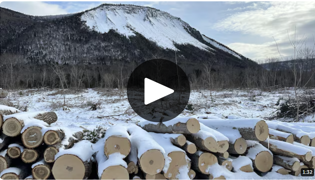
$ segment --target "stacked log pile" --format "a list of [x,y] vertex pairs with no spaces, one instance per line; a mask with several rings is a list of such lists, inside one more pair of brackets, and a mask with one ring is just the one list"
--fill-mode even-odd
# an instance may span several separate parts
[[[240,171],[248,173],[256,173],[261,176],[270,173],[299,176],[301,168],[315,168],[315,153],[314,134],[305,132],[301,128],[289,126],[259,119],[235,119],[231,120],[223,119],[191,118],[176,118],[161,124],[156,122],[142,121],[137,124],[115,125],[106,130],[105,137],[100,139],[95,143],[85,140],[81,131],[74,133],[52,125],[58,118],[55,112],[22,112],[12,109],[5,114],[0,116],[1,123],[0,150],[0,178],[5,179],[86,179],[90,178],[107,179],[212,179],[224,179],[233,178],[233,174]],[[11,108],[2,108],[7,110]]]

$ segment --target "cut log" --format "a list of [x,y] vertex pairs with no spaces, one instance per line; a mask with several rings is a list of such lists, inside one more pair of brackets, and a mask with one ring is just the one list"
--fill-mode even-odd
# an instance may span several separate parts
[[139,170],[137,165],[132,161],[130,161],[127,166],[127,170],[129,174],[138,174],[138,170]]
[[206,131],[208,133],[212,134],[212,136],[218,144],[217,151],[217,152],[222,153],[226,152],[228,150],[229,146],[229,138],[227,137],[223,134],[218,131],[208,127],[205,125],[201,123],[200,122],[200,126],[202,131]]
[[92,149],[92,143],[86,140],[84,140],[77,143],[70,149],[63,150],[56,154],[55,158],[55,162],[52,168],[52,173],[55,179],[83,179],[88,178],[91,172],[92,165],[91,160],[92,154],[94,153]]
[[168,135],[153,133],[149,133],[157,143],[161,145],[164,149],[165,153],[171,161],[168,163],[168,167],[164,167],[163,171],[164,173],[164,177],[168,179],[178,179],[180,175],[180,171],[182,170],[182,171],[186,170],[186,172],[189,172],[190,168],[190,160],[186,155],[185,151],[176,146],[172,144],[171,139]]
[[[21,112],[21,111],[13,107],[6,106],[4,105],[0,105],[0,116],[3,115],[9,115]],[[0,122],[1,124],[2,122],[2,121]],[[0,119],[1,121],[1,116]],[[3,116],[2,119],[3,121]]]
[[252,160],[248,157],[244,156],[240,156],[237,158],[230,157],[232,158],[232,161],[233,171],[236,172],[240,171],[245,172],[252,172],[254,171],[252,165]]
[[300,166],[300,162],[299,159],[298,159],[294,157],[287,157],[278,155],[274,155],[274,162],[275,164],[283,167],[287,169],[292,171],[296,171],[298,170]]
[[233,142],[230,141],[229,143],[229,147],[228,152],[232,154],[239,154],[241,155],[245,153],[247,149],[247,144],[245,139],[241,137],[237,139]]
[[55,156],[59,151],[60,150],[53,146],[50,147],[47,147],[44,152],[44,159],[46,163],[51,163],[55,162]]
[[51,173],[51,166],[49,164],[45,163],[43,159],[42,160],[32,165],[32,175],[34,179],[43,180],[45,180],[49,178]]
[[228,120],[218,119],[220,120],[212,119],[198,119],[200,123],[201,123],[207,126],[220,132],[221,131],[220,129],[232,131],[231,129],[237,129],[243,138],[247,140],[253,140],[262,141],[266,140],[269,134],[269,131],[268,126],[264,120],[256,119],[238,119]]
[[273,165],[272,170],[272,172],[276,172],[280,174],[285,175],[289,174],[291,171],[291,170],[286,169],[283,167],[277,165]]
[[181,147],[185,145],[186,143],[186,137],[184,135],[180,134],[164,134],[164,136],[169,138],[174,145]]
[[50,145],[54,145],[58,143],[62,143],[60,142],[64,139],[65,135],[65,134],[63,130],[47,130],[44,134],[43,139],[45,143],[45,144]]
[[139,163],[140,167],[144,173],[151,175],[154,175],[161,172],[162,171],[165,164],[165,160],[164,156],[165,152],[163,148],[155,141],[154,140],[150,134],[141,128],[135,125],[131,125],[128,129],[129,134],[131,134],[130,138],[133,149],[131,150],[130,157],[130,161],[132,161],[136,163],[137,164],[139,160]]
[[218,152],[218,146],[219,146],[212,133],[206,131],[200,130],[199,132],[194,134],[188,135],[187,134],[187,139],[195,144],[198,148],[198,149],[215,153]]
[[24,147],[20,146],[22,145],[16,144],[10,144],[8,147],[7,153],[10,158],[15,159],[20,157],[24,150]]
[[130,153],[131,148],[130,137],[125,126],[117,125],[115,125],[107,130],[105,136],[105,141],[104,150],[105,154],[107,157],[111,154],[118,152],[126,156]]
[[24,163],[32,163],[36,162],[36,160],[40,157],[41,153],[38,150],[34,149],[24,149],[24,151],[22,153],[21,158]]
[[286,142],[281,141],[272,139],[268,139],[270,140],[268,141],[261,142],[261,144],[268,148],[275,154],[284,156],[295,157],[301,160],[302,161],[310,161],[312,158],[312,153],[309,149],[291,144]]
[[229,153],[227,152],[223,152],[225,153],[214,153],[214,155],[218,156],[216,157],[221,157],[225,158],[225,159],[229,157]]
[[303,161],[304,165],[308,166],[310,168],[315,168],[315,147],[306,146],[306,145],[300,143],[294,142],[293,144],[298,146],[306,148],[312,151],[312,159],[309,161]]
[[289,143],[293,143],[294,139],[294,136],[290,133],[283,132],[269,128],[269,137],[272,139],[274,139],[287,142]]
[[301,162],[300,161],[300,166],[298,170],[296,171],[291,171],[290,174],[295,176],[299,176],[301,172],[301,169],[304,168],[309,168],[306,166]]
[[288,125],[282,124],[275,122],[267,121],[269,122],[267,122],[270,127],[270,128],[285,132],[293,134],[294,140],[295,141],[299,142],[305,145],[309,145],[310,143],[310,137],[309,137],[307,132],[305,132],[302,130],[287,126]]
[[209,172],[207,171],[209,167],[218,162],[217,157],[214,155],[210,153],[201,151],[197,151],[195,154],[189,155],[192,164],[191,165],[193,170],[197,171],[203,174],[209,174]]
[[19,135],[21,131],[24,126],[24,121],[16,119],[17,118],[11,117],[7,119],[4,122],[2,127],[3,131],[4,134],[10,137],[14,137]]
[[190,172],[189,170],[188,175],[190,179],[194,179],[196,176],[196,172],[194,170],[190,169]]
[[196,153],[197,149],[196,145],[193,143],[189,141],[186,141],[185,146],[184,144],[183,148],[187,153],[192,154]]
[[98,168],[98,175],[99,179],[129,179],[129,174],[127,169],[127,165],[125,161],[122,159],[126,156],[118,153],[116,153],[110,154],[108,158],[106,157],[102,151],[100,151],[96,154],[95,158],[97,162]]
[[[259,143],[255,141],[247,140],[247,145],[248,147],[247,154],[246,156],[250,158],[253,162],[254,169],[255,169],[261,172],[267,172],[272,168],[273,162],[273,155],[269,150]],[[275,141],[277,141],[276,139]],[[285,141],[284,143],[286,143]],[[288,142],[287,144],[289,144]]]
[[58,118],[56,113],[54,112],[42,112],[44,113],[39,113],[35,116],[33,117],[36,119],[42,120],[43,121],[50,125],[51,124],[57,121]]
[[26,166],[19,165],[21,166],[17,167],[9,167],[9,168],[2,171],[0,175],[0,178],[4,180],[19,180],[23,179],[29,175],[30,171],[30,169]]
[[7,150],[4,150],[0,152],[0,172],[1,172],[6,169],[9,168],[12,162],[8,155],[7,154]]
[[198,120],[194,118],[176,118],[171,120],[170,120],[161,124],[156,122],[144,121],[140,122],[139,125],[144,129],[149,132],[164,133],[186,134],[190,134],[197,133],[200,129],[200,125]]
[[219,165],[223,166],[224,167],[230,171],[233,169],[232,163],[232,159],[222,157],[218,157],[218,161]]
[[39,126],[31,126],[22,131],[22,141],[23,145],[27,148],[36,148],[42,144],[43,140],[42,128]]

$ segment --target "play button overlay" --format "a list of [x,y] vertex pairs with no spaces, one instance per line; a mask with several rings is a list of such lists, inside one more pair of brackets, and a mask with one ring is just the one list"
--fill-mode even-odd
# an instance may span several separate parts
[[166,96],[171,94],[174,93],[174,90],[160,84],[147,78],[145,78],[144,87],[145,85],[144,94],[145,98],[144,99],[144,104],[147,105]]
[[182,68],[171,61],[162,59],[153,59],[145,62],[139,65],[131,74],[128,81],[127,90],[128,101],[133,109],[138,115],[147,120],[157,122],[164,122],[172,119],[179,115],[185,108],[189,100],[190,92],[190,87],[188,78]]

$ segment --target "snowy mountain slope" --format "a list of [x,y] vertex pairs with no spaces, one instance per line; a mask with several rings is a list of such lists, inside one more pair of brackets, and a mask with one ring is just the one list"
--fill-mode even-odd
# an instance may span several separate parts
[[202,35],[203,39],[207,42],[219,49],[220,49],[230,54],[231,54],[236,57],[240,59],[242,59],[240,54],[234,51],[220,43],[204,35]]
[[178,18],[176,18],[165,12],[159,11],[155,9],[147,7],[133,6],[103,6],[96,9],[86,12],[82,15],[81,20],[85,22],[88,27],[98,32],[103,33],[108,33],[109,30],[112,29],[121,34],[127,37],[136,35],[135,32],[136,32],[142,35],[146,38],[154,42],[159,46],[166,49],[178,50],[174,45],[174,43],[181,44],[190,44],[199,48],[205,50],[213,49],[202,43],[191,35],[188,29],[188,24]]

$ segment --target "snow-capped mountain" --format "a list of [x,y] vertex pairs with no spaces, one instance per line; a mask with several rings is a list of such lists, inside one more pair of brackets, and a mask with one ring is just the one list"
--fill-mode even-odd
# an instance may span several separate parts
[[0,34],[0,40],[1,54],[17,54],[22,55],[25,62],[30,63],[40,63],[55,62],[67,64],[111,64],[117,61],[132,62],[130,61],[141,62],[149,59],[158,58],[163,58],[174,60],[176,55],[177,60],[181,62],[203,62],[210,61],[219,66],[228,64],[237,67],[246,67],[257,64],[232,50],[220,43],[204,35],[179,18],[173,16],[168,13],[153,8],[131,5],[123,5],[103,4],[98,7],[82,12],[73,14],[58,16],[48,16],[42,17],[26,15],[6,9],[1,8]]

